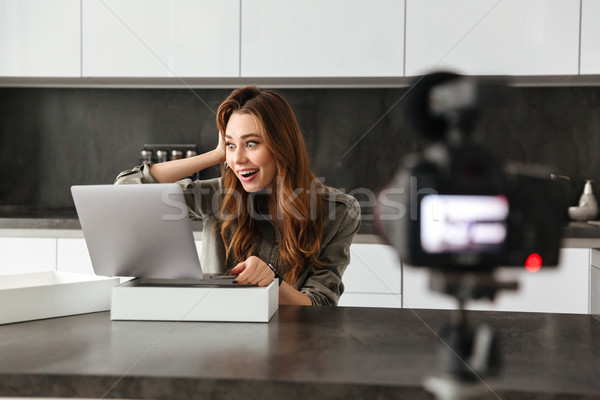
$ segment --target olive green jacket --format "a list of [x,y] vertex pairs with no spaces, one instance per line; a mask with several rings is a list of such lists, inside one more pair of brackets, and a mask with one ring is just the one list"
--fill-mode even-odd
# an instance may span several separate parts
[[[350,245],[360,226],[360,207],[356,199],[334,188],[323,186],[321,193],[324,213],[322,238],[318,259],[325,265],[320,268],[308,264],[293,286],[309,297],[314,305],[337,305],[339,298],[344,290],[342,276],[350,261]],[[204,272],[213,273],[223,273],[233,265],[227,265],[225,247],[218,228],[220,206],[223,194],[221,178],[193,181],[186,179],[177,182],[183,187],[191,216],[203,219],[202,246],[200,260]],[[275,267],[284,275],[287,267],[278,263],[281,234],[274,224],[266,218],[257,218],[261,235],[261,241],[256,256]],[[149,171],[151,163],[144,163],[142,165],[120,173],[114,184],[151,183],[158,183]]]

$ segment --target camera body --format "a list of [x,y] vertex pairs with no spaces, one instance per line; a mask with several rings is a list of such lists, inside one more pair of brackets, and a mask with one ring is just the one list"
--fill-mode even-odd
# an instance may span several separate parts
[[540,165],[522,164],[500,160],[490,151],[469,141],[468,134],[474,123],[479,105],[485,102],[477,82],[454,75],[447,74],[414,85],[415,92],[408,108],[422,120],[413,125],[429,131],[419,133],[427,139],[423,151],[405,157],[403,165],[391,183],[379,194],[375,219],[380,234],[397,249],[403,261],[411,265],[445,270],[466,271],[491,270],[498,266],[524,266],[529,263],[550,266],[557,265],[563,225],[566,223],[566,195],[560,186],[549,177],[553,171]]
[[381,233],[399,252],[404,262],[414,266],[460,269],[464,270],[493,268],[497,266],[525,266],[532,255],[546,266],[557,265],[564,217],[565,201],[557,184],[546,175],[538,175],[545,169],[525,170],[520,166],[501,163],[491,154],[483,149],[469,146],[458,149],[442,147],[431,150],[444,160],[431,160],[428,155],[410,157],[407,163],[398,173],[388,188],[380,193],[376,214]]

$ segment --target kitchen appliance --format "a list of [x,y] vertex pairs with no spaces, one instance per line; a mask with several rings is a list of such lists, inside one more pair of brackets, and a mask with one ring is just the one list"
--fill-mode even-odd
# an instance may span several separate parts
[[140,162],[145,161],[150,161],[155,163],[173,160],[183,158],[184,154],[186,157],[198,154],[198,146],[195,144],[144,144],[140,152]]

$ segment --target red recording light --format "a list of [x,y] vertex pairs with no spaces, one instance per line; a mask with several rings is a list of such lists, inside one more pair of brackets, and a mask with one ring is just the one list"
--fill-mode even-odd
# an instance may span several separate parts
[[532,273],[536,272],[541,268],[542,264],[542,259],[540,255],[536,253],[530,254],[526,261],[525,266],[528,271]]

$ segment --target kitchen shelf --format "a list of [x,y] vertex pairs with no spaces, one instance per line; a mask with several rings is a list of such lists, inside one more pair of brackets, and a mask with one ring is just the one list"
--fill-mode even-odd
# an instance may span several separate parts
[[[0,77],[0,87],[37,87],[60,88],[126,88],[151,89],[160,88],[193,89],[197,88],[230,89],[250,85],[254,85],[264,88],[400,88],[409,87],[417,77],[313,77],[299,78],[295,77],[283,78],[135,78],[131,77],[115,78],[76,78]],[[559,76],[483,76],[479,78],[489,81],[504,82],[513,87],[549,87],[572,86],[600,86],[600,75],[563,75]]]

